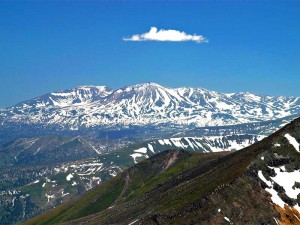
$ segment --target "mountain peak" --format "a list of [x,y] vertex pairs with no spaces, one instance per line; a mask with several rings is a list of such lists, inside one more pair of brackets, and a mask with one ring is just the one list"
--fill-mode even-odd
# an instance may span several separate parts
[[144,83],[132,85],[132,87],[137,88],[166,88],[164,87],[159,84],[152,82],[147,82],[145,83]]
[[69,90],[76,89],[80,89],[84,90],[97,89],[101,91],[112,90],[114,89],[111,88],[106,86],[102,86],[88,85],[82,85],[78,86],[74,88],[73,88]]

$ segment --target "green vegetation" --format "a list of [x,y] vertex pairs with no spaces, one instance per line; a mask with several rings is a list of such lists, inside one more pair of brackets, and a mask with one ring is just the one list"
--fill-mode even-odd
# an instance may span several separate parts
[[[270,173],[268,165],[278,166],[285,165],[289,171],[300,167],[300,155],[289,143],[283,135],[288,132],[300,141],[300,118],[279,131],[259,142],[242,150],[231,153],[222,152],[218,153],[193,153],[179,150],[162,152],[127,169],[114,178],[91,190],[79,198],[73,199],[57,208],[49,211],[25,223],[26,224],[56,224],[60,222],[66,222],[72,224],[76,218],[76,223],[93,224],[128,224],[138,219],[144,224],[196,224],[200,221],[204,224],[228,224],[224,217],[230,218],[236,224],[275,224],[274,218],[278,218],[279,214],[270,202],[270,198],[263,189],[263,185],[256,174],[261,169],[267,178]],[[282,195],[286,202],[290,201],[287,195]],[[280,148],[274,147],[276,143],[280,144]]]
[[[159,187],[162,182],[166,182],[176,175],[184,172],[199,164],[205,164],[227,154],[226,152],[210,154],[193,153],[184,151],[165,151],[126,170],[114,178],[106,182],[100,186],[102,188],[96,188],[88,192],[78,199],[76,200],[73,199],[59,207],[30,221],[30,224],[55,224],[59,222],[67,221],[100,212],[108,208],[112,208],[116,205],[127,202],[134,198],[141,196],[154,188]],[[173,156],[175,160],[168,167],[168,162]]]

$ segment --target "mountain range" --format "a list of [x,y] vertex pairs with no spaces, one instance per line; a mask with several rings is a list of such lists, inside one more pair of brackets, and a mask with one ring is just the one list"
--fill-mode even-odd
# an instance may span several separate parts
[[[300,97],[277,97],[256,95],[247,92],[226,94],[207,90],[202,88],[168,88],[152,82],[124,87],[116,90],[103,86],[82,86],[62,91],[53,92],[0,110],[0,167],[2,171],[0,178],[0,218],[1,224],[9,225],[23,221],[70,200],[81,199],[78,195],[100,188],[135,167],[146,162],[146,167],[142,166],[142,171],[137,170],[137,175],[132,176],[133,189],[139,189],[141,180],[146,189],[152,187],[147,187],[148,178],[161,181],[166,177],[175,179],[179,172],[188,172],[195,169],[196,164],[214,163],[214,162],[230,156],[236,151],[256,143],[298,117],[300,113]],[[118,202],[123,204],[125,199],[132,198],[119,193]],[[129,182],[125,175],[125,186]],[[173,169],[165,174],[169,167]],[[138,181],[133,180],[141,175]],[[143,174],[146,170],[148,174]]]
[[60,206],[25,223],[30,224],[137,224],[266,224],[282,225],[300,224],[300,118],[295,120],[270,136],[248,147],[236,152],[196,153],[181,150],[165,151],[147,159],[125,170],[110,180],[78,197],[70,200]]
[[229,93],[225,94],[207,90],[202,88],[167,88],[155,83],[145,83],[136,85],[128,86],[115,90],[104,86],[82,86],[67,90],[54,92],[26,101],[20,103],[8,108],[0,110],[0,123],[3,127],[10,124],[19,125],[33,125],[41,127],[72,130],[78,130],[84,128],[103,127],[108,128],[136,126],[164,125],[185,127],[189,126],[194,127],[220,126],[272,120],[300,113],[300,97],[279,97],[256,95],[248,92],[236,93]]

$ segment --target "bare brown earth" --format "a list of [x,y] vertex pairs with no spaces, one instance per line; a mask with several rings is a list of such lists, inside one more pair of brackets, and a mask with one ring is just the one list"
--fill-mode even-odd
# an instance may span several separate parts
[[299,212],[294,208],[287,205],[285,205],[284,209],[277,205],[275,205],[276,210],[279,212],[280,216],[280,218],[278,219],[276,219],[279,225],[300,225],[300,219],[299,221],[300,216]]

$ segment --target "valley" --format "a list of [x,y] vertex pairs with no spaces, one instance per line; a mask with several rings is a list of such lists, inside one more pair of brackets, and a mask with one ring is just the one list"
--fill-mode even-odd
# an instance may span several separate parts
[[[222,94],[201,89],[191,89],[187,88],[169,89],[153,83],[148,83],[139,85],[128,86],[117,91],[101,86],[83,86],[61,92],[54,92],[16,105],[1,111],[2,118],[0,148],[0,167],[3,171],[0,177],[0,222],[8,225],[24,221],[73,199],[95,188],[104,184],[133,166],[164,152],[185,150],[191,154],[202,153],[222,156],[250,146],[262,140],[294,119],[298,117],[299,112],[297,104],[298,98],[272,98],[277,107],[272,107],[273,113],[269,110],[259,116],[246,119],[249,111],[242,116],[236,113],[233,109],[249,103],[251,107],[262,107],[264,98],[268,101],[272,97],[244,97],[251,94]],[[135,110],[142,110],[131,113],[123,111],[114,119],[107,120],[103,123],[102,119],[95,121],[96,125],[92,124],[87,120],[79,126],[76,111],[85,111],[86,115],[95,115],[88,111],[89,106],[98,111],[102,108],[108,113],[112,104],[115,106],[121,104],[129,110],[128,105],[136,104]],[[199,123],[194,123],[191,114],[196,113],[211,115],[210,111],[219,115],[225,106],[219,107],[214,103],[216,98],[220,102],[224,101],[230,106],[220,118],[221,123],[205,122],[205,117],[199,116]],[[151,111],[154,105],[162,102],[160,111]],[[51,120],[47,113],[52,116],[56,115],[57,121]],[[143,114],[152,117],[149,121],[144,119]],[[190,115],[182,117],[189,107]],[[143,109],[146,101],[150,105]],[[74,114],[65,113],[71,109]],[[124,124],[121,120],[126,120],[129,124]],[[143,117],[134,117],[135,113]],[[225,118],[231,118],[228,124]],[[175,121],[187,121],[182,124]],[[255,102],[261,98],[261,103]],[[287,107],[282,109],[283,103]],[[174,106],[178,114],[174,113]],[[242,96],[239,101],[237,96]],[[269,107],[266,103],[263,107]],[[112,103],[106,104],[107,100]],[[163,117],[161,112],[166,113]]]
[[[69,201],[59,207],[29,221],[24,224],[54,224],[64,222],[64,224],[165,224],[191,224],[199,222],[206,224],[224,224],[233,223],[256,224],[260,223],[275,224],[299,224],[299,200],[298,196],[300,192],[298,185],[300,181],[298,175],[300,167],[299,143],[300,137],[300,119],[297,119],[263,140],[234,153],[223,152],[206,154],[180,150],[164,151],[127,169],[97,188],[90,191],[78,198]],[[280,176],[287,176],[287,184]]]

